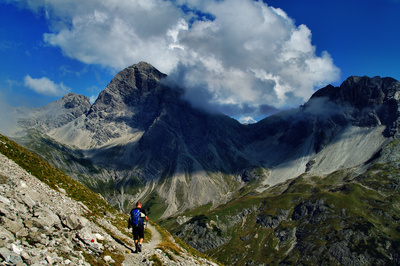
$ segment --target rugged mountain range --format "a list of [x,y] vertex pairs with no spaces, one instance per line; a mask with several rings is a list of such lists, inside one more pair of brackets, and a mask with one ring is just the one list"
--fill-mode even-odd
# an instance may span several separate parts
[[139,198],[156,205],[159,215],[164,217],[211,203],[214,207],[229,200],[233,194],[253,180],[259,181],[256,190],[260,192],[271,186],[306,173],[324,175],[346,168],[362,165],[369,160],[394,136],[398,134],[398,118],[399,82],[390,78],[349,77],[340,87],[328,86],[316,92],[304,106],[269,117],[255,124],[243,125],[228,116],[208,113],[194,108],[182,99],[182,89],[168,87],[167,77],[149,64],[143,62],[119,71],[92,106],[87,97],[70,93],[61,99],[42,108],[27,111],[16,110],[21,130],[12,137],[26,146],[36,150],[55,165],[102,194],[114,205],[126,210]]
[[400,83],[392,78],[349,77],[340,87],[328,86],[319,90],[302,106],[266,118],[256,124],[244,125],[225,115],[213,114],[194,108],[182,98],[182,89],[169,86],[168,77],[146,63],[142,62],[119,72],[91,106],[88,97],[70,94],[42,108],[10,110],[19,125],[10,137],[38,153],[49,162],[102,195],[112,204],[125,211],[131,208],[135,200],[142,199],[152,210],[152,219],[158,219],[175,234],[194,247],[228,264],[257,265],[264,263],[301,264],[326,263],[351,265],[399,263],[400,244],[398,207],[400,203],[397,191],[399,187],[399,117]]

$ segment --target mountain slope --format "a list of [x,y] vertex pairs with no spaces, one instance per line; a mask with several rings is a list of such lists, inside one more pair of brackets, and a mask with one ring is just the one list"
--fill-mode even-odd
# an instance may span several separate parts
[[[264,159],[264,168],[272,168],[271,176],[264,183],[273,185],[306,172],[318,175],[325,175],[337,170],[361,165],[367,161],[394,137],[398,135],[399,99],[400,83],[394,79],[386,78],[350,77],[339,87],[328,86],[316,92],[307,103],[299,108],[267,118],[251,126],[256,152],[253,157]],[[278,168],[275,172],[273,168]],[[264,136],[261,132],[265,132]]]
[[188,212],[183,215],[162,221],[162,225],[168,228],[176,235],[195,248],[210,255],[227,265],[258,265],[271,264],[296,265],[300,264],[313,265],[398,265],[400,261],[400,232],[398,224],[400,218],[398,209],[400,202],[399,192],[400,172],[397,165],[400,161],[399,141],[390,144],[382,150],[382,158],[377,160],[377,164],[362,174],[357,174],[356,169],[342,169],[323,178],[307,174],[272,187],[262,194],[256,194],[246,191],[237,194],[232,201],[208,212],[201,209]]
[[1,208],[0,227],[1,240],[0,245],[0,264],[5,265],[32,265],[36,264],[73,265],[136,265],[146,265],[150,262],[160,262],[170,265],[217,265],[200,254],[192,251],[186,247],[178,245],[163,229],[155,225],[149,225],[146,231],[146,238],[150,242],[143,244],[144,251],[140,254],[133,254],[134,244],[130,233],[126,226],[127,216],[118,212],[105,202],[103,198],[67,176],[55,169],[35,155],[6,138],[0,135],[0,204]]

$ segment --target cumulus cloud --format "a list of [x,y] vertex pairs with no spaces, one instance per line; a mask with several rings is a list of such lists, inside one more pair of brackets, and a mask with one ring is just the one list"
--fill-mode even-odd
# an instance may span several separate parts
[[246,0],[169,0],[93,0],[81,1],[59,0],[38,1],[20,0],[28,7],[36,11],[42,9],[47,17],[50,27],[48,33],[44,34],[44,40],[51,45],[60,47],[65,55],[89,64],[98,64],[118,70],[140,61],[149,62],[186,90],[185,97],[196,106],[238,117],[253,117],[267,114],[272,110],[300,105],[310,97],[316,87],[320,87],[338,79],[340,70],[335,66],[328,52],[317,55],[311,40],[311,30],[305,25],[296,26],[293,20],[281,9],[269,6],[262,1]]
[[55,83],[49,79],[45,77],[39,78],[38,79],[30,77],[28,74],[24,79],[24,85],[29,88],[40,94],[46,95],[49,96],[62,96],[69,92],[71,89],[64,85],[62,82],[58,84]]

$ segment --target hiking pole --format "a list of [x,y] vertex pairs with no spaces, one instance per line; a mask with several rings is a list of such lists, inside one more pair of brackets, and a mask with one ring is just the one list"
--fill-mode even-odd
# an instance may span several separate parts
[[[150,208],[147,208],[146,210],[147,218],[150,214]],[[149,221],[147,219],[146,224],[146,228],[144,229],[147,229],[147,225]]]

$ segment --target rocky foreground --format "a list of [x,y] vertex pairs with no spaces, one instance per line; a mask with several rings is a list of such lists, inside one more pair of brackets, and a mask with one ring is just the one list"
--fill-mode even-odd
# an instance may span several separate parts
[[[132,265],[151,265],[156,262],[161,262],[165,265],[213,265],[214,263],[191,256],[183,251],[177,256],[173,256],[159,248],[162,240],[160,233],[156,231],[154,227],[150,225],[153,237],[151,241],[145,244],[143,253],[138,254],[132,253],[133,241],[108,222],[106,218],[98,220],[97,224],[84,217],[89,211],[87,206],[66,196],[62,189],[58,192],[52,189],[24,170],[11,160],[0,153],[0,264],[5,265],[90,265],[94,263],[108,265]],[[112,258],[117,258],[121,261],[116,261]]]

